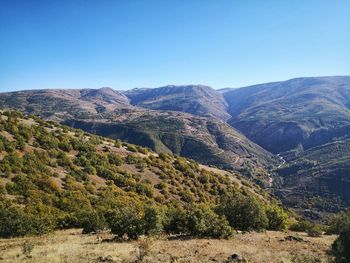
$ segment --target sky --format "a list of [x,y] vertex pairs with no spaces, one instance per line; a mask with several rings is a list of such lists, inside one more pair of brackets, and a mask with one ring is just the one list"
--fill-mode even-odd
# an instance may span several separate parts
[[205,84],[214,88],[237,87],[298,77],[315,76],[350,75],[350,0],[344,0],[163,0],[36,0],[0,0],[0,91],[52,88],[88,88],[111,87],[118,90],[123,90],[139,87],[157,87],[170,84]]

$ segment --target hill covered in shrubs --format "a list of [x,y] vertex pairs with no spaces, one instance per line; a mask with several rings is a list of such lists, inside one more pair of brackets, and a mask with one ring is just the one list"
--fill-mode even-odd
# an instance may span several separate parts
[[0,237],[8,237],[41,234],[58,229],[75,228],[83,228],[86,233],[108,228],[116,235],[121,237],[126,235],[130,238],[136,238],[141,235],[156,235],[162,232],[203,237],[229,237],[234,229],[243,230],[284,229],[288,220],[288,215],[271,196],[239,175],[201,165],[192,160],[170,154],[156,154],[149,149],[115,140],[100,137],[31,116],[26,116],[14,111],[0,111]]

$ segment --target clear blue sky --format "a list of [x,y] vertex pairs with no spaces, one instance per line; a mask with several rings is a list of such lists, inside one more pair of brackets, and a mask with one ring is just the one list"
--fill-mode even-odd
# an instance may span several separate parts
[[115,89],[129,89],[135,87],[155,87],[170,84],[207,84],[215,88],[236,87],[303,76],[340,75],[350,75],[350,0],[344,0],[191,0],[109,0],[41,0],[0,0],[0,91],[40,88],[98,88],[104,86],[109,86]]

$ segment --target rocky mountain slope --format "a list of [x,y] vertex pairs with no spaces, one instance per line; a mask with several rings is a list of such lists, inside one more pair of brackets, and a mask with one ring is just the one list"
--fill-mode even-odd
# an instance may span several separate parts
[[276,192],[285,203],[311,218],[318,219],[330,212],[335,212],[350,206],[350,197],[347,190],[349,178],[350,149],[349,145],[350,127],[350,77],[341,77],[298,78],[282,82],[270,83],[223,91],[224,96],[229,106],[228,111],[232,116],[228,123],[239,130],[249,138],[266,149],[274,153],[278,153],[287,162],[277,170],[279,177],[275,182]]
[[[319,144],[324,140],[323,134],[328,133],[328,140],[335,136],[341,136],[342,128],[350,124],[350,77],[320,77],[316,78],[305,78],[293,79],[282,82],[269,83],[225,91],[223,94],[229,106],[228,111],[232,116],[228,123],[239,130],[252,140],[273,153],[278,153],[290,150],[300,145],[306,149]],[[334,136],[329,134],[334,133]]]
[[[274,189],[284,202],[297,210],[311,209],[322,213],[311,217],[318,217],[350,206],[346,188],[349,177],[348,159],[350,155],[348,140],[350,133],[350,76],[301,78],[234,89],[227,88],[217,91],[205,86],[169,86],[153,89],[136,89],[120,93],[111,89],[87,90],[54,90],[28,91],[0,94],[0,106],[16,108],[28,113],[32,113],[98,134],[115,138],[120,138],[129,142],[149,147],[159,152],[174,153],[191,158],[203,163],[231,169],[246,170],[246,176],[261,176],[271,185],[272,179],[269,174],[259,168],[275,168]],[[275,158],[271,153],[280,154]]]
[[168,110],[185,112],[201,116],[213,116],[226,121],[230,116],[227,112],[227,104],[221,93],[208,86],[198,85],[176,86],[171,85],[163,87],[148,89],[134,89],[123,93],[130,99],[131,104],[146,108],[157,110]]
[[[267,167],[270,162],[275,162],[273,155],[250,141],[242,134],[220,120],[210,116],[202,117],[185,113],[171,111],[151,110],[131,105],[127,97],[123,93],[107,88],[92,90],[38,90],[7,93],[2,93],[0,97],[0,106],[17,109],[29,114],[35,114],[50,120],[58,121],[97,134],[125,140],[129,142],[149,147],[158,152],[172,152],[198,161],[207,164],[212,164],[223,168],[238,169],[245,163],[258,167]],[[208,87],[198,89],[204,92]],[[197,91],[197,86],[192,88]]]
[[14,108],[25,112],[29,114],[36,114],[48,118],[58,120],[69,118],[83,118],[98,117],[100,113],[114,110],[118,108],[127,108],[131,107],[127,97],[120,92],[107,88],[103,88],[99,89],[90,89],[72,90],[66,89],[58,90],[51,89],[43,90],[32,90],[15,92],[1,93],[0,98],[0,103],[1,107]]
[[114,111],[112,115],[113,120],[103,121],[82,120],[70,119],[63,122],[65,124],[101,135],[116,139],[118,138],[132,143],[148,147],[158,152],[174,153],[186,157],[191,158],[201,163],[214,165],[218,167],[229,169],[239,168],[246,164],[248,164],[258,167],[266,167],[270,164],[277,163],[276,159],[273,155],[254,143],[250,141],[242,134],[233,129],[227,123],[211,117],[201,117],[189,114],[174,112],[165,112],[143,111]]

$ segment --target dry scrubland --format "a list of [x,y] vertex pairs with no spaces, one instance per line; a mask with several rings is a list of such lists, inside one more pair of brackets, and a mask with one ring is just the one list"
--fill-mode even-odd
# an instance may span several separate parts
[[[33,262],[37,263],[45,262],[158,262],[227,262],[229,256],[236,253],[244,257],[250,262],[328,262],[327,251],[334,240],[336,236],[324,236],[317,238],[307,237],[305,233],[285,232],[275,232],[236,234],[234,238],[229,240],[204,239],[172,240],[146,240],[126,242],[105,242],[112,237],[107,233],[103,235],[82,235],[80,230],[59,231],[45,236],[37,237],[6,239],[0,239],[0,262]],[[284,239],[289,236],[301,237],[304,241],[289,241]],[[147,255],[141,260],[137,261],[144,247]]]

